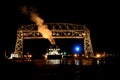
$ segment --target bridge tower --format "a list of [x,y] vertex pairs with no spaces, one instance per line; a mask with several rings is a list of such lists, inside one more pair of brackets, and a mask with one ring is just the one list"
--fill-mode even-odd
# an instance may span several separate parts
[[[77,39],[75,38],[84,39],[84,54],[86,58],[93,57],[94,55],[91,41],[90,34],[90,30],[84,25],[75,24],[67,23],[45,23],[48,27],[49,30],[51,30],[53,38],[55,39],[56,38],[72,38]],[[38,39],[43,38],[41,34],[37,31],[37,26],[34,24],[30,24],[28,25],[20,25],[17,31],[17,37],[16,42],[15,49],[14,53],[17,53],[18,54],[18,58],[23,58],[23,40],[26,39]]]

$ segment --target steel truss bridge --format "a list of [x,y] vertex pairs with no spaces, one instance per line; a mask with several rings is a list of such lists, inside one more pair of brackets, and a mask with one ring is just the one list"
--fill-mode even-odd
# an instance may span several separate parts
[[[90,30],[84,25],[75,24],[67,23],[45,23],[45,25],[47,25],[49,30],[51,30],[53,38],[72,38],[77,39],[75,38],[84,39],[84,53],[85,57],[93,57],[94,55],[91,41],[90,34]],[[38,32],[36,24],[30,24],[28,25],[20,25],[17,31],[17,38],[16,42],[15,49],[14,53],[18,54],[18,58],[23,58],[23,40],[26,39],[38,39],[43,38],[41,34]]]

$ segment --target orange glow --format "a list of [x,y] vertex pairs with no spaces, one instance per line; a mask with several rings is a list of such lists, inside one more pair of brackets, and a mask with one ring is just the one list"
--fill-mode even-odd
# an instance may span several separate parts
[[[44,20],[41,18],[40,18],[38,14],[34,12],[34,9],[31,9],[33,10],[29,12],[30,14],[30,19],[34,22],[35,22],[38,27],[38,32],[40,32],[43,37],[43,38],[47,38],[49,40],[51,44],[56,44],[52,36],[52,32],[49,30],[47,25],[44,25]],[[23,6],[23,13],[27,14],[28,13],[26,5],[24,8]]]
[[74,57],[77,57],[79,55],[75,54],[74,53]]
[[99,58],[102,56],[99,54],[97,54],[96,57]]
[[38,27],[38,32],[40,32],[44,38],[47,38],[50,42],[51,44],[55,44],[55,42],[52,36],[52,32],[49,30],[47,25],[44,25],[44,20],[38,16],[39,15],[33,12],[29,15],[31,15],[31,20],[35,22]]

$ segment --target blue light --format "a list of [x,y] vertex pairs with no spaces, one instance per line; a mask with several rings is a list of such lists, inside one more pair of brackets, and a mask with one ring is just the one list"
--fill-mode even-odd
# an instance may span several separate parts
[[73,53],[77,54],[75,53],[79,54],[83,52],[82,51],[83,49],[81,44],[74,44],[73,47],[72,51],[73,49]]
[[77,51],[81,50],[80,49],[78,46],[74,49]]

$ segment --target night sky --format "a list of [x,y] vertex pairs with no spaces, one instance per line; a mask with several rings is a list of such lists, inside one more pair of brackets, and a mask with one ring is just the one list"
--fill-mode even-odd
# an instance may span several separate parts
[[[119,51],[119,40],[120,42],[119,35],[119,15],[118,7],[117,3],[111,2],[109,2],[109,4],[106,2],[85,2],[77,0],[76,1],[74,0],[68,1],[70,0],[65,1],[59,0],[54,1],[50,0],[14,0],[11,2],[4,3],[3,9],[1,9],[1,14],[2,12],[1,19],[3,21],[1,21],[3,25],[0,27],[3,29],[0,29],[1,35],[1,49],[4,53],[4,50],[6,50],[9,52],[13,51],[15,46],[16,40],[16,31],[18,27],[18,24],[31,24],[34,22],[30,21],[29,16],[26,15],[21,13],[20,7],[27,5],[27,7],[32,7],[36,8],[39,15],[44,21],[46,23],[52,23],[58,22],[65,23],[71,23],[80,24],[80,25],[84,24],[90,29],[91,33],[91,37],[93,48],[96,51],[106,51],[116,53],[120,52]],[[5,5],[9,3],[10,3],[9,5],[5,6]]]

